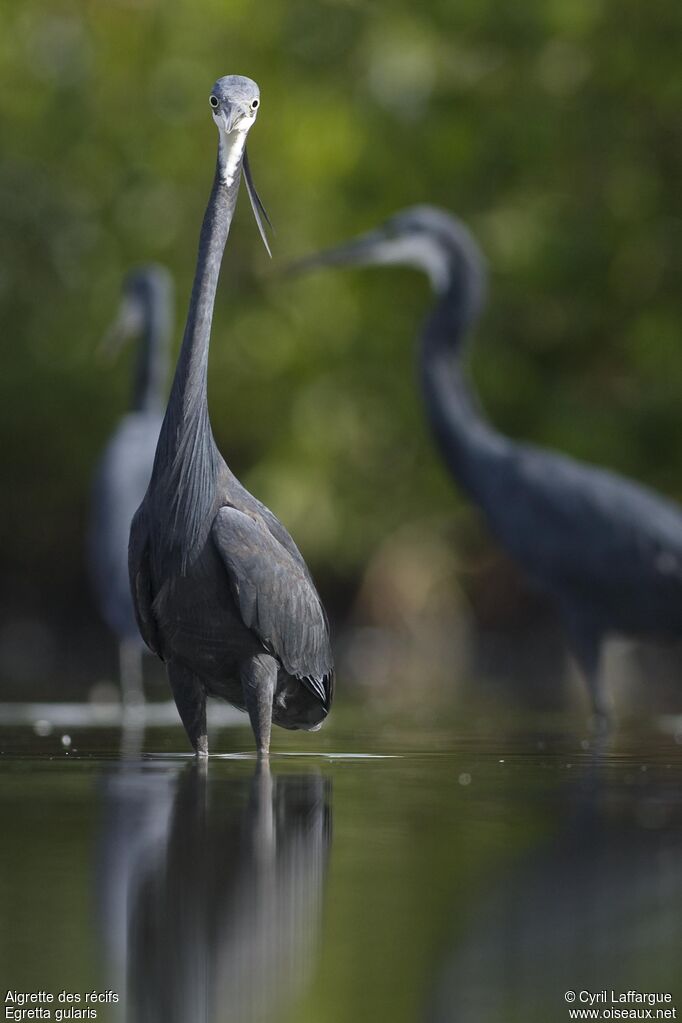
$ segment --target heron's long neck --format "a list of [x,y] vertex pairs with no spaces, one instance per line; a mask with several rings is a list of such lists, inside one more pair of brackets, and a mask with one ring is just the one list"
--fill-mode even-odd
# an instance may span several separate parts
[[[241,154],[244,144],[244,137],[236,136],[234,144],[242,147],[236,160],[234,150],[221,146],[214,180],[200,235],[199,251],[187,322],[169,401],[158,444],[152,479],[160,485],[152,489],[161,515],[165,516],[164,543],[168,549],[178,553],[183,572],[209,526],[220,459],[212,434],[207,405],[207,368],[212,316],[222,258],[236,202],[241,173]],[[233,174],[225,175],[225,161],[230,158]]]
[[169,407],[173,406],[183,420],[192,419],[207,400],[207,367],[213,309],[222,259],[236,203],[240,179],[239,169],[229,186],[223,179],[219,168],[217,168],[201,231],[198,258],[187,321],[180,354],[174,378]]
[[135,374],[131,407],[132,411],[153,412],[160,412],[163,407],[168,370],[168,365],[170,330],[170,312],[165,296],[153,293],[149,296],[146,314],[145,330],[139,350]]
[[161,456],[166,460],[176,455],[186,434],[199,430],[212,441],[207,404],[207,369],[212,317],[222,259],[236,203],[241,173],[240,161],[233,177],[227,180],[224,175],[223,157],[221,152],[201,230],[198,257],[184,337],[174,377],[157,457]]
[[438,300],[425,326],[420,349],[420,371],[427,412],[436,442],[450,471],[464,489],[474,496],[478,496],[481,471],[485,464],[499,456],[505,448],[505,441],[486,420],[464,375],[462,349],[465,336],[475,316],[475,311],[462,293],[463,283],[454,278]]

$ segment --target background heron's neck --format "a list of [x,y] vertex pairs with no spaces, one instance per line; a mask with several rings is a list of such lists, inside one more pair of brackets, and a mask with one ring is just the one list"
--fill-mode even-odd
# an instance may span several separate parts
[[473,495],[478,495],[481,468],[491,459],[496,460],[506,451],[507,441],[488,423],[464,374],[462,351],[464,339],[477,313],[477,308],[462,291],[462,280],[453,280],[438,301],[428,320],[423,334],[419,356],[421,380],[430,424],[442,457],[461,486]]
[[131,405],[132,411],[153,412],[161,412],[164,403],[166,382],[168,375],[169,347],[171,328],[171,321],[169,305],[166,296],[152,292],[148,299],[148,306],[145,312],[145,327],[143,337],[138,352]]

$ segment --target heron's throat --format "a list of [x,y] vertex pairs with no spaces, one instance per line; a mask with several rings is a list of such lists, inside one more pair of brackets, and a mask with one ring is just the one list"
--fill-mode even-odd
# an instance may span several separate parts
[[429,280],[432,290],[439,296],[447,291],[452,275],[452,258],[447,248],[433,237],[423,234],[390,240],[385,246],[386,250],[385,262],[411,266],[425,273]]
[[219,128],[219,152],[218,159],[219,171],[222,182],[228,187],[232,186],[240,174],[242,161],[245,149],[247,131],[236,129],[228,133]]

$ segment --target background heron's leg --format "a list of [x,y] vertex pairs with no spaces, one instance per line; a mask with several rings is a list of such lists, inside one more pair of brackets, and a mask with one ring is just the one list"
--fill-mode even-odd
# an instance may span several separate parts
[[124,707],[136,706],[144,703],[143,677],[142,664],[143,651],[141,643],[138,638],[125,637],[119,641],[119,665],[122,700]]
[[171,661],[168,665],[168,674],[172,692],[179,713],[189,739],[198,756],[208,756],[208,747],[206,717],[206,694],[204,688],[195,675],[181,664]]
[[272,717],[272,708],[277,679],[278,669],[277,661],[269,654],[258,654],[243,661],[240,668],[241,683],[246,706],[256,741],[259,756],[269,754]]
[[599,626],[585,617],[569,610],[564,613],[564,620],[572,650],[585,677],[592,706],[594,724],[597,732],[606,733],[610,727],[610,712],[602,690],[600,679],[600,666],[603,631]]

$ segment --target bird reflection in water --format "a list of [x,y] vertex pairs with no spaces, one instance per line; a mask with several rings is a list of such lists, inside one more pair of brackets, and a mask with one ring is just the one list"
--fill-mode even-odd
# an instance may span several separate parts
[[121,992],[121,1017],[130,1023],[208,1023],[215,1020],[247,1023],[270,1019],[303,993],[314,963],[331,832],[330,781],[316,773],[272,775],[267,762],[259,763],[251,776],[227,777],[215,771],[226,765],[128,766],[109,782],[108,810],[100,867],[100,910],[109,983]]
[[[593,773],[584,787],[572,793],[572,803],[554,841],[526,861],[485,897],[435,978],[434,992],[426,1019],[431,1023],[506,1023],[518,1019],[528,1023],[568,1017],[569,1008],[590,1008],[579,992],[606,992],[606,1001],[591,1008],[612,1010],[611,991],[670,992],[673,1006],[682,998],[680,967],[682,952],[682,797],[672,784],[644,783],[645,775],[637,764],[623,787],[602,787]],[[576,1005],[565,1004],[565,992],[576,993]]]

